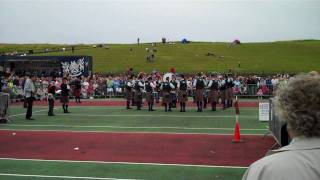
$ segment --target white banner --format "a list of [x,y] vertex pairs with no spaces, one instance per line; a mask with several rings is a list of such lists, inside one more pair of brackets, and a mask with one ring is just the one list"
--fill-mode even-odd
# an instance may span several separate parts
[[259,121],[269,121],[269,111],[270,111],[269,107],[269,103],[267,102],[262,102],[260,103],[259,104]]

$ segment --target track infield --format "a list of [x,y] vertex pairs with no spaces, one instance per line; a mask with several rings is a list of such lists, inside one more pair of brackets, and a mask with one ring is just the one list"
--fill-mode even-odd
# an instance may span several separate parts
[[240,109],[241,113],[239,117],[243,143],[236,144],[232,143],[235,118],[234,107],[223,111],[220,107],[215,113],[206,108],[203,113],[198,113],[191,103],[185,113],[178,112],[179,107],[171,112],[164,112],[162,107],[156,106],[154,113],[146,110],[138,111],[134,109],[126,111],[122,106],[123,101],[95,101],[85,101],[81,104],[71,103],[70,109],[71,114],[63,114],[58,102],[55,111],[56,116],[52,117],[47,116],[46,102],[35,102],[33,117],[37,120],[28,122],[24,118],[26,109],[21,108],[20,103],[13,103],[9,110],[11,122],[7,124],[0,124],[0,179],[117,179],[229,179],[241,179],[243,173],[251,163],[264,156],[275,142],[270,136],[262,137],[267,131],[267,123],[258,121],[258,115],[257,102],[241,102]]

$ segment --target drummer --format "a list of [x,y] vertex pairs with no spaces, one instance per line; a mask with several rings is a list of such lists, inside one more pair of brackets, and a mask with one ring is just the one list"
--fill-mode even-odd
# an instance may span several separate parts
[[175,88],[173,84],[169,82],[171,81],[170,80],[169,77],[166,77],[164,82],[162,83],[160,88],[162,91],[163,98],[162,103],[163,103],[165,107],[165,109],[166,113],[167,111],[171,112],[172,111],[171,108],[172,99],[170,93],[171,90]]

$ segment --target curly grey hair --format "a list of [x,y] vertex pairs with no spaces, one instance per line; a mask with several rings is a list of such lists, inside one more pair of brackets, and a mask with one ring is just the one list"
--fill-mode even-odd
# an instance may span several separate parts
[[284,119],[287,123],[287,127],[291,130],[297,135],[303,135],[307,137],[320,137],[320,75],[315,72],[311,72],[307,74],[301,74],[296,76],[289,80],[287,84],[279,88],[277,92],[276,101],[276,110],[281,119]]

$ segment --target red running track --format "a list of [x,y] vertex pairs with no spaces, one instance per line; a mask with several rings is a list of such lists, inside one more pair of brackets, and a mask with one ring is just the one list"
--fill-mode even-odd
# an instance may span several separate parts
[[[96,101],[98,100],[92,101],[88,100],[84,101],[81,102],[83,103],[77,104],[71,100],[69,104],[71,106],[121,106],[125,107],[126,105],[126,101],[120,101],[122,100],[116,101],[110,101],[106,100]],[[258,102],[239,102],[240,109],[242,107],[258,107]],[[36,101],[35,100],[34,105],[39,106],[48,106],[48,102],[46,101]],[[190,101],[188,102],[187,103],[187,107],[194,107],[197,105],[191,101]],[[14,102],[16,103],[12,103],[12,105],[22,106],[22,103],[20,102]],[[154,105],[159,107],[162,104],[160,103],[154,103],[156,104]],[[58,99],[56,102],[56,105],[60,105],[60,101]],[[221,105],[217,105],[220,107],[221,107]],[[210,103],[208,106],[210,107]],[[145,105],[147,105],[146,102]],[[178,105],[179,107],[179,102]]]
[[[250,135],[242,136],[245,142],[241,143],[232,143],[232,136],[226,135],[177,134],[143,133],[109,133],[87,132],[72,132],[18,131],[0,130],[0,158],[7,158],[35,159],[58,160],[70,160],[120,162],[151,163],[180,164],[207,165],[228,166],[248,166],[253,162],[264,156],[268,149],[273,145],[274,141],[270,136],[262,140],[262,136],[254,136]],[[79,150],[74,150],[75,147],[79,147]],[[16,131],[16,135],[11,134]]]

